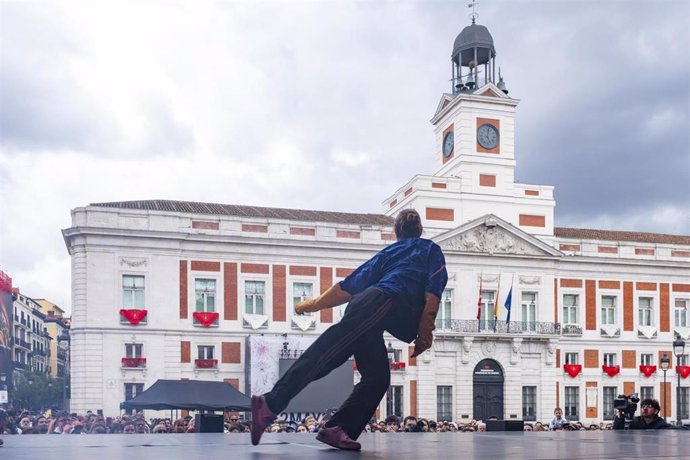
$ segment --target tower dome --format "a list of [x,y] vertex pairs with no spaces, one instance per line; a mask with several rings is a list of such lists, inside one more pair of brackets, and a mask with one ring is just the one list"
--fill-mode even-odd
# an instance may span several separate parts
[[469,66],[470,62],[475,58],[474,51],[476,47],[477,51],[477,65],[487,63],[489,59],[496,56],[493,39],[487,28],[483,25],[471,24],[463,29],[460,34],[456,37],[453,48],[452,57],[453,62],[462,66]]
[[473,91],[482,86],[481,79],[483,84],[496,81],[495,74],[495,61],[496,53],[493,38],[486,26],[475,24],[473,15],[472,24],[465,27],[455,39],[451,57],[452,65],[452,84],[453,92]]

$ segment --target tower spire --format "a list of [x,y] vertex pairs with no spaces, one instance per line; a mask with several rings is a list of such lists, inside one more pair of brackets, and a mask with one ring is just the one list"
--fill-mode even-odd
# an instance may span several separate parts
[[476,13],[475,8],[475,7],[478,3],[477,4],[476,0],[471,0],[471,3],[466,6],[469,6],[467,7],[472,9],[472,12],[469,17],[470,17],[473,25],[476,23],[476,18],[478,17],[478,13]]

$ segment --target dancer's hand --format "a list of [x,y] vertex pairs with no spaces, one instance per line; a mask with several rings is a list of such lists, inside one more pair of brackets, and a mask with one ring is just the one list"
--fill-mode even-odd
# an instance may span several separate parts
[[319,309],[316,304],[316,299],[309,299],[298,303],[295,305],[294,310],[296,314],[301,315],[305,313],[309,313],[318,311]]
[[414,351],[411,356],[413,358],[418,356],[430,348],[433,342],[433,335],[431,331],[429,331],[428,335],[424,333],[421,337],[419,333],[415,341]]

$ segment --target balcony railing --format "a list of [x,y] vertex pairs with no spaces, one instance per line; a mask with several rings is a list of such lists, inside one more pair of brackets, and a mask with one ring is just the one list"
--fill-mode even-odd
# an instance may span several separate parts
[[216,369],[218,364],[218,360],[216,359],[196,359],[195,362],[195,367],[198,369]]
[[514,321],[508,322],[500,320],[496,321],[492,320],[436,320],[437,333],[452,332],[462,333],[499,334],[523,334],[546,335],[561,335],[561,326],[559,323],[547,322],[528,322]]
[[146,368],[146,358],[140,357],[123,357],[121,360],[123,368]]
[[16,345],[20,346],[29,350],[31,349],[31,344],[28,342],[17,337],[15,337],[14,340],[15,345]]
[[583,332],[582,326],[574,324],[563,324],[561,328],[562,334],[562,335],[566,336],[581,336]]

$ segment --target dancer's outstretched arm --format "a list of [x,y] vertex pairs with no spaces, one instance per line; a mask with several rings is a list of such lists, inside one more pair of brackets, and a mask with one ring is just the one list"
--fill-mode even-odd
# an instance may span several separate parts
[[345,291],[340,287],[340,283],[336,283],[318,297],[300,302],[294,307],[295,313],[300,314],[318,311],[340,305],[350,300],[351,295]]
[[431,293],[426,293],[425,295],[426,301],[424,309],[419,322],[417,337],[415,341],[415,348],[412,357],[416,357],[431,347],[433,342],[433,331],[435,328],[435,320],[439,309],[440,299],[435,295]]

